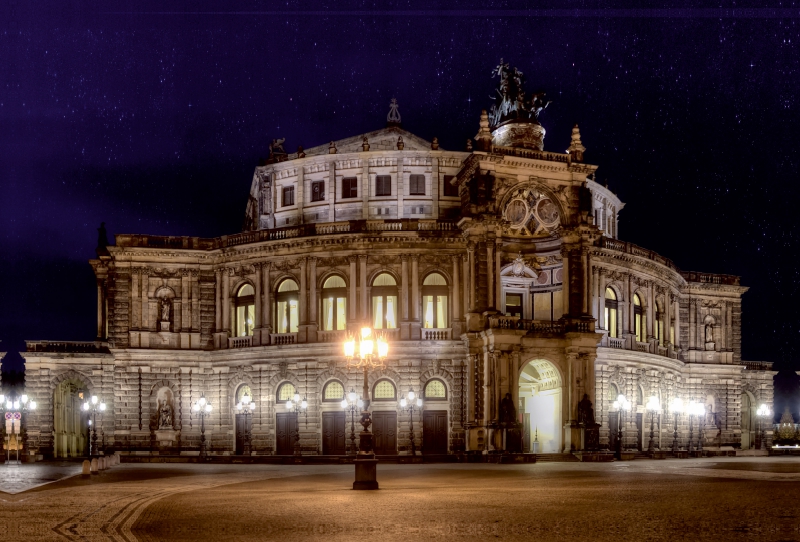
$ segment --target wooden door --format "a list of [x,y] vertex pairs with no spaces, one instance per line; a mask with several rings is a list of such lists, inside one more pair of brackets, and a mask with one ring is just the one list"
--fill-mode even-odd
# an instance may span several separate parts
[[639,451],[643,451],[644,434],[643,429],[644,431],[644,417],[643,413],[636,413],[637,438],[637,448]]
[[423,411],[423,454],[447,454],[448,442],[448,434],[447,411],[441,410],[434,411],[430,410]]
[[[244,451],[246,429],[252,430],[252,420],[251,416],[246,416],[243,414],[235,414],[235,453],[241,455]],[[251,426],[248,429],[246,426],[246,424]],[[252,449],[252,442],[251,447]]]
[[396,455],[397,451],[396,437],[397,435],[397,413],[389,411],[372,412],[373,428],[372,426],[374,454],[379,455]]
[[608,420],[609,430],[609,449],[612,451],[616,451],[617,445],[619,426],[619,412],[609,412]]
[[345,426],[346,416],[345,412],[322,412],[322,451],[323,455],[346,455],[346,443]]
[[297,413],[276,413],[276,455],[292,455],[294,452],[295,436],[297,432]]

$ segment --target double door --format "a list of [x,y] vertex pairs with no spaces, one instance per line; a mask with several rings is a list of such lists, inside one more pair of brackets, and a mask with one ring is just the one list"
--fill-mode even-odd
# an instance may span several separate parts
[[447,454],[448,442],[448,432],[447,411],[443,410],[438,411],[434,410],[425,410],[423,413],[423,445],[422,450],[423,454]]
[[236,414],[235,417],[235,453],[240,455],[244,453],[244,449],[246,440],[246,434],[248,431],[252,431],[252,415]]
[[373,446],[375,455],[395,455],[397,451],[397,413],[392,411],[372,411],[372,418]]
[[276,455],[292,455],[294,452],[295,439],[298,430],[296,413],[277,413],[276,418]]
[[322,412],[322,451],[323,455],[345,455],[347,451],[346,432],[345,426],[346,422],[346,412]]

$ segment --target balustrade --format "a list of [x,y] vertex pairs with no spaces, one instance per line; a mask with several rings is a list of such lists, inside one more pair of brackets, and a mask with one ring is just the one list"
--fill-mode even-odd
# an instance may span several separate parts
[[228,346],[233,349],[238,348],[244,348],[252,346],[252,336],[243,336],[241,337],[234,337],[228,339]]
[[426,328],[422,330],[422,336],[423,340],[451,340],[451,328]]
[[270,335],[270,344],[275,345],[280,345],[295,344],[297,341],[297,333],[275,333]]

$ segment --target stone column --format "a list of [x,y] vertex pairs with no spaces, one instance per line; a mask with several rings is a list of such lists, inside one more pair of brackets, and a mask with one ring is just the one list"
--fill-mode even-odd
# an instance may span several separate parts
[[474,245],[470,245],[468,248],[468,252],[465,264],[465,281],[468,285],[468,303],[466,304],[468,312],[475,312],[475,306],[476,283],[475,278],[475,258]]
[[181,316],[180,329],[183,331],[188,332],[190,327],[190,322],[191,318],[190,313],[191,308],[189,303],[190,277],[190,273],[188,269],[183,269],[181,279]]
[[223,296],[222,309],[222,315],[223,331],[227,333],[230,337],[232,333],[231,329],[230,315],[230,277],[234,270],[225,268],[223,271],[222,298]]
[[300,259],[300,274],[299,297],[299,325],[305,325],[308,323],[307,298],[307,258],[304,257]]
[[357,280],[356,267],[357,257],[353,255],[348,257],[349,263],[349,299],[348,303],[349,305],[348,316],[351,321],[356,320],[357,295],[356,297],[357,289]]
[[495,309],[499,311],[503,303],[502,298],[501,263],[503,254],[498,244],[495,254],[494,276],[495,280]]
[[[271,293],[271,262],[267,262],[263,264],[262,274],[263,288],[263,293],[264,301],[262,307],[262,320],[263,326],[269,334],[272,330],[271,321],[272,310]],[[267,344],[267,340],[262,339],[262,344]]]
[[562,294],[563,316],[566,317],[570,316],[570,292],[569,285],[571,269],[569,261],[569,249],[562,249]]
[[131,294],[130,327],[131,331],[139,329],[141,320],[141,297],[139,292],[140,274],[140,269],[132,268],[131,271]]
[[581,251],[582,281],[582,307],[583,313],[589,315],[592,313],[591,306],[591,301],[590,272],[588,248],[584,247]]
[[220,332],[222,329],[222,293],[221,295],[222,288],[221,284],[222,278],[222,270],[218,268],[215,272],[216,280],[215,287],[215,332]]
[[605,315],[605,298],[606,282],[607,270],[600,268],[598,271],[598,280],[599,284],[598,291],[599,295],[598,304],[598,326],[601,330],[606,328]]
[[453,265],[452,278],[452,312],[451,321],[461,319],[460,308],[460,291],[459,270],[460,256],[454,255],[452,258]]
[[310,284],[309,301],[309,324],[317,324],[317,273],[316,269],[317,259],[313,257],[309,258],[310,265],[309,268],[309,280]]
[[599,286],[599,275],[597,267],[592,267],[591,272],[592,305],[592,314],[596,321],[599,327],[600,318],[599,315],[601,308],[600,299],[601,301]]
[[101,340],[105,339],[105,296],[104,279],[97,279],[97,340]]
[[367,255],[363,254],[358,256],[359,260],[360,274],[360,287],[361,305],[360,318],[363,322],[367,321],[369,312],[368,311],[367,281]]
[[677,352],[681,349],[680,328],[680,305],[679,298],[676,296],[673,301],[674,305],[674,318],[675,338],[675,342],[674,347]]
[[255,313],[254,329],[259,329],[263,326],[262,319],[262,263],[256,263],[255,266],[255,305],[254,309]]
[[648,298],[646,316],[647,321],[646,324],[646,330],[648,341],[651,341],[654,336],[654,319],[655,314],[654,310],[655,306],[655,289],[653,281],[648,281]]
[[149,329],[149,278],[150,270],[146,268],[142,268],[141,287],[141,325],[140,329],[145,330]]
[[665,291],[665,301],[664,305],[665,309],[664,320],[664,341],[663,339],[664,346],[668,346],[670,342],[671,314],[672,309],[671,302],[671,294],[668,287]]
[[412,321],[419,322],[419,310],[420,306],[419,291],[419,256],[415,254],[411,256],[412,260],[412,276],[411,280],[412,296],[411,302],[412,304]]
[[486,265],[487,272],[487,302],[488,308],[495,308],[495,301],[494,297],[495,292],[494,283],[495,278],[494,276],[495,272],[494,259],[494,240],[486,240],[487,266]]
[[200,332],[200,312],[199,285],[198,270],[191,270],[191,321],[190,325],[193,332]]
[[409,320],[409,304],[408,300],[409,292],[408,284],[409,286],[408,263],[408,255],[404,254],[400,256],[401,262],[401,283],[402,281],[400,292],[401,300],[402,320]]
[[688,314],[689,322],[689,349],[694,349],[698,347],[697,345],[696,306],[696,299],[689,299],[689,310]]

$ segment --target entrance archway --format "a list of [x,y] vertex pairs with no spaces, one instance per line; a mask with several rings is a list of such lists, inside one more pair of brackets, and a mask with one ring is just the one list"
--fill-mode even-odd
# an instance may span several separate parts
[[743,391],[741,398],[741,449],[745,450],[750,449],[755,447],[756,433],[757,424],[755,400],[749,392]]
[[528,361],[521,371],[519,381],[519,409],[522,416],[523,430],[523,451],[533,453],[560,453],[562,446],[562,380],[559,372],[555,365],[549,361],[541,359]]
[[74,377],[61,382],[55,389],[53,401],[54,411],[54,437],[53,452],[55,458],[67,458],[82,457],[88,455],[88,416],[84,414],[81,407],[87,396],[86,386]]

